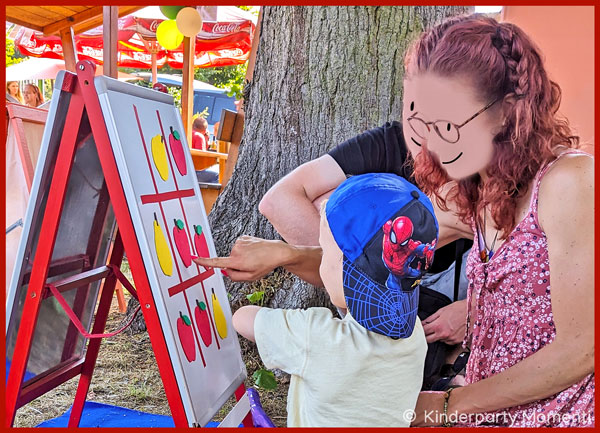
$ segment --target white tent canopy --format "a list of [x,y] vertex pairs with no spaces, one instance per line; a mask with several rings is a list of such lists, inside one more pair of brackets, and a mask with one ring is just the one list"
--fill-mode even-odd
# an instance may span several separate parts
[[[35,80],[42,79],[55,79],[59,71],[65,69],[65,64],[63,60],[42,58],[30,58],[22,62],[6,67],[6,81],[12,81]],[[129,79],[137,79],[134,75],[118,72],[118,78],[122,80]],[[96,65],[96,75],[103,75],[103,70],[102,65]]]

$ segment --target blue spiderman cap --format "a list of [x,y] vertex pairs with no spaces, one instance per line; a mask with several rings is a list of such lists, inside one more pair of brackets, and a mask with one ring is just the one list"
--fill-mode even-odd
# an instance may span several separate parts
[[329,226],[336,242],[343,253],[343,285],[348,311],[356,321],[368,330],[397,339],[411,337],[416,322],[419,296],[418,284],[423,273],[433,261],[433,255],[438,235],[438,226],[431,201],[417,187],[401,177],[387,173],[372,173],[350,177],[335,190],[327,202],[325,211]]

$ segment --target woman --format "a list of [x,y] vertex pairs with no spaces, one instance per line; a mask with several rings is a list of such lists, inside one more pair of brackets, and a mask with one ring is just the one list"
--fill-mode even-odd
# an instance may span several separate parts
[[9,102],[23,104],[23,97],[19,85],[17,81],[7,81],[6,100]]
[[32,107],[37,107],[44,103],[44,99],[42,94],[40,90],[36,85],[32,84],[27,84],[24,89],[23,95],[24,97],[25,105]]
[[[405,140],[414,159],[415,178],[429,195],[450,196],[439,204],[451,211],[437,213],[441,237],[447,242],[465,235],[477,236],[468,260],[469,292],[466,311],[469,318],[466,341],[471,350],[466,373],[466,386],[444,393],[421,393],[413,425],[440,425],[449,420],[469,425],[482,424],[522,426],[587,425],[594,424],[593,323],[593,162],[588,156],[568,154],[579,144],[566,123],[556,117],[561,90],[547,78],[539,53],[525,34],[515,26],[476,15],[451,19],[423,34],[407,57],[403,119]],[[296,246],[244,236],[237,241],[228,258],[195,259],[201,265],[225,268],[233,280],[256,280],[280,265],[313,284],[320,284],[317,272],[320,259],[318,248]],[[329,159],[326,155],[305,177],[327,174],[332,164],[322,169]],[[336,186],[345,176],[338,166],[336,179],[330,180],[314,197]],[[455,187],[440,187],[450,180],[456,181]],[[455,208],[462,221],[451,215]],[[434,331],[427,339],[437,337]]]
[[[414,159],[415,180],[427,194],[437,196],[441,209],[452,203],[462,223],[471,227],[475,243],[466,263],[469,280],[466,344],[470,349],[465,386],[446,392],[421,392],[413,425],[450,425],[457,422],[468,425],[545,426],[589,426],[594,424],[594,368],[593,313],[594,280],[593,221],[593,159],[581,152],[567,122],[556,115],[560,102],[560,87],[549,79],[536,46],[517,26],[477,15],[449,19],[422,34],[406,55],[403,122],[406,142]],[[455,180],[450,189],[442,186]]]

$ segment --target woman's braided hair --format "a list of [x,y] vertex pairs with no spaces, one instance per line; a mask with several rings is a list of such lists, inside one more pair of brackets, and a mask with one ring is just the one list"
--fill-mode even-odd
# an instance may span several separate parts
[[[474,14],[450,18],[427,31],[411,46],[405,60],[407,78],[414,74],[432,72],[445,77],[467,77],[479,92],[482,104],[498,98],[511,101],[504,105],[503,125],[493,138],[495,150],[492,162],[487,168],[488,180],[483,184],[478,174],[462,180],[449,192],[447,199],[457,201],[460,219],[468,224],[486,205],[490,205],[492,216],[504,239],[515,226],[516,201],[527,193],[528,187],[542,165],[555,158],[558,147],[579,147],[579,138],[573,135],[567,121],[557,115],[561,97],[560,87],[548,77],[539,50],[528,36],[513,23],[500,23],[485,15]],[[425,193],[435,195],[440,206],[447,210],[446,201],[440,197],[441,188],[449,179],[445,171],[429,151],[423,150],[414,159],[415,179]]]

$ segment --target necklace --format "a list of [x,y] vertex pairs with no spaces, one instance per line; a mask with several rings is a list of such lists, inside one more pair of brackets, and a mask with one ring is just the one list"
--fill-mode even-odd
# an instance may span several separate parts
[[490,247],[487,246],[486,237],[485,235],[486,231],[486,213],[484,208],[483,225],[483,229],[481,229],[481,222],[480,225],[480,236],[483,241],[483,249],[480,250],[480,257],[483,263],[487,263],[493,257],[494,253],[494,249],[498,234],[499,230],[497,228],[494,238]]

